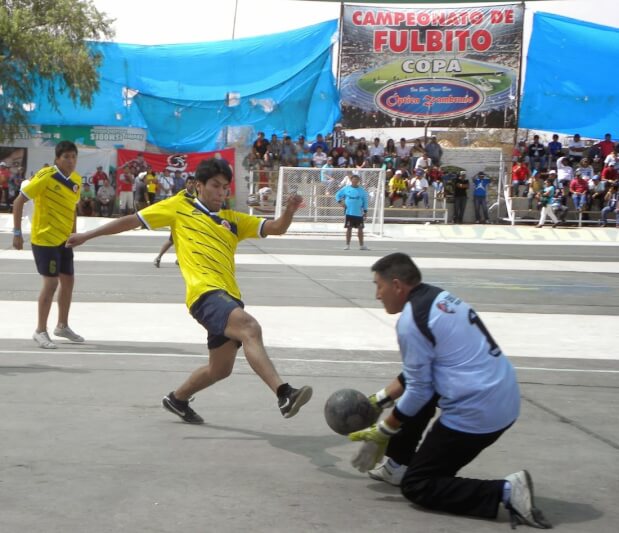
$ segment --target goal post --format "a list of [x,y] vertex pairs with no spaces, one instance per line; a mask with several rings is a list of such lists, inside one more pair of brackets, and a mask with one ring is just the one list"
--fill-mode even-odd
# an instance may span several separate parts
[[322,233],[341,232],[345,218],[343,207],[334,200],[338,190],[350,183],[350,176],[355,173],[360,177],[361,185],[368,193],[368,213],[366,219],[366,232],[378,236],[383,236],[384,221],[385,171],[381,168],[356,169],[331,168],[280,167],[276,195],[275,216],[280,217],[288,196],[295,193],[303,197],[304,201],[296,213],[293,226],[287,232]]

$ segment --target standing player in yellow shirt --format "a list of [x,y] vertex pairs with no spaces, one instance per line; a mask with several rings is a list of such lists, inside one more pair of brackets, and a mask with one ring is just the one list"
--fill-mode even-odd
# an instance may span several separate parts
[[244,308],[236,278],[234,256],[238,243],[243,239],[285,234],[303,198],[295,195],[290,197],[282,215],[274,220],[267,220],[223,208],[232,178],[231,168],[225,160],[214,158],[200,162],[195,172],[197,196],[179,194],[143,209],[136,214],[117,219],[89,232],[71,235],[67,243],[70,247],[77,246],[95,237],[119,233],[142,226],[153,229],[170,226],[181,272],[186,283],[186,303],[192,316],[208,331],[209,363],[195,370],[181,386],[163,398],[162,405],[187,423],[200,424],[204,421],[188,404],[194,394],[231,375],[239,346],[243,345],[246,358],[254,371],[277,396],[280,412],[286,418],[294,416],[302,406],[311,399],[312,388],[307,386],[296,389],[283,381],[269,358],[263,343],[261,326]]
[[68,325],[68,318],[74,284],[73,250],[64,246],[70,234],[75,231],[76,207],[80,199],[81,177],[75,172],[78,151],[76,145],[69,141],[61,141],[55,148],[55,166],[43,167],[21,191],[20,195],[15,199],[13,206],[14,227],[13,232],[13,247],[19,250],[23,249],[23,240],[21,225],[24,204],[30,200],[36,201],[31,233],[31,243],[37,269],[44,281],[38,300],[38,322],[33,338],[41,348],[52,349],[57,348],[49,337],[47,330],[47,322],[54,295],[58,286],[58,323],[53,332],[55,336],[64,337],[74,342],[84,342],[84,338],[75,333]]

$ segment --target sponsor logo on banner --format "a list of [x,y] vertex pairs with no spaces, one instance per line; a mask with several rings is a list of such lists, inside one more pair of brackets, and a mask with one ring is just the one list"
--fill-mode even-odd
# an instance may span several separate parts
[[482,105],[485,99],[484,94],[475,86],[464,81],[456,80],[417,79],[398,82],[385,87],[376,93],[375,102],[380,110],[393,116],[410,119],[425,119],[429,116],[440,118],[455,118],[468,114]]

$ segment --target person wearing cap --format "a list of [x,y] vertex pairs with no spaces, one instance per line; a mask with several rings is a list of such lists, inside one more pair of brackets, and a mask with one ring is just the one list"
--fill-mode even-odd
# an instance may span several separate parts
[[425,208],[429,208],[428,191],[429,185],[425,172],[418,168],[415,177],[410,182],[408,199],[406,205],[418,207],[417,206],[420,200],[422,200]]
[[334,125],[334,129],[330,137],[331,144],[331,148],[336,148],[340,150],[345,146],[347,138],[345,131],[343,129],[342,123],[338,122]]
[[454,223],[463,223],[463,220],[466,207],[469,184],[469,180],[467,179],[465,170],[460,172],[457,178],[453,180],[454,184],[454,212],[453,219]]
[[350,244],[353,228],[357,228],[360,250],[368,250],[364,243],[364,237],[363,232],[364,224],[364,220],[368,210],[368,196],[367,192],[360,184],[360,176],[352,173],[351,178],[351,185],[342,188],[335,194],[335,200],[341,205],[345,206],[345,215],[346,241],[345,250],[350,249]]
[[570,183],[569,188],[574,206],[577,211],[582,211],[587,201],[587,197],[589,189],[587,181],[585,180],[580,168],[577,168],[575,172],[575,176]]
[[591,211],[595,208],[601,211],[604,207],[607,182],[601,180],[599,175],[594,175],[589,182],[589,192],[586,210]]

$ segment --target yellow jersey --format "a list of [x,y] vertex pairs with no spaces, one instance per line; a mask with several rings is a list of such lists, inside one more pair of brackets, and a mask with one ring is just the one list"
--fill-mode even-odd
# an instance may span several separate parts
[[147,229],[155,229],[170,226],[179,264],[186,286],[186,303],[189,308],[204,293],[216,290],[223,290],[239,300],[242,296],[236,280],[234,255],[239,242],[248,238],[261,238],[264,219],[224,208],[216,213],[211,212],[196,198],[182,191],[172,197],[140,210],[137,215]]
[[82,179],[75,171],[67,178],[54,166],[40,169],[27,185],[22,188],[21,193],[30,200],[35,200],[36,206],[32,222],[31,243],[41,246],[59,246],[66,241],[73,230],[77,203],[79,202]]

